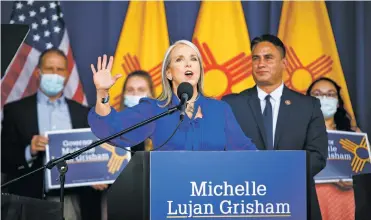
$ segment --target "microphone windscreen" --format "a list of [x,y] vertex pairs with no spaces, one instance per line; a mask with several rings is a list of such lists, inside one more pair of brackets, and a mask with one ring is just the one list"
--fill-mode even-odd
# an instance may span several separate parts
[[193,95],[193,88],[191,84],[187,82],[183,82],[178,86],[177,91],[177,96],[178,96],[180,100],[182,96],[182,94],[186,93],[187,94],[189,98],[188,100],[192,99]]

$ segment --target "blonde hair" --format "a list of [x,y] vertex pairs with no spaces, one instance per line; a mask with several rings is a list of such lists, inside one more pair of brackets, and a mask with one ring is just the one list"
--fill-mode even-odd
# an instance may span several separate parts
[[191,42],[187,40],[179,40],[169,47],[165,54],[165,56],[162,65],[162,92],[158,98],[159,101],[165,101],[165,104],[160,107],[165,107],[171,103],[173,92],[172,87],[171,80],[167,79],[166,72],[171,62],[171,58],[170,56],[172,51],[177,45],[182,44],[186,45],[190,47],[196,52],[200,66],[200,78],[197,84],[198,93],[203,95],[204,75],[204,71],[202,59],[201,55],[197,47]]

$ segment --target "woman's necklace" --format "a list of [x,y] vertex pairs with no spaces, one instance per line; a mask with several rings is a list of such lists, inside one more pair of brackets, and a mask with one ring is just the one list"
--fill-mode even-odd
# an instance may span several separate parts
[[196,99],[194,101],[190,102],[188,102],[186,110],[186,112],[188,115],[192,115],[190,117],[193,115],[194,111],[194,106],[196,101],[198,100],[199,96],[199,94]]

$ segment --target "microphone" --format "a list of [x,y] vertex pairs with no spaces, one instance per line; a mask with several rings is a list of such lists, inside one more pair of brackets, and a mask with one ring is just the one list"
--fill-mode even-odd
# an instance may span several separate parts
[[188,99],[189,100],[192,99],[193,95],[193,88],[191,84],[187,82],[182,82],[178,87],[177,91],[177,95],[180,100],[179,111],[180,109],[180,118],[181,122],[184,118]]

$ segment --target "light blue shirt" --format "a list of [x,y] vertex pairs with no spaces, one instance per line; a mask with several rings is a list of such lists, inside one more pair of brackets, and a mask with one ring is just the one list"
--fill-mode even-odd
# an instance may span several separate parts
[[[44,136],[45,132],[48,131],[59,130],[72,129],[72,125],[69,110],[64,95],[59,98],[53,102],[50,101],[48,96],[47,96],[42,92],[38,89],[37,96],[37,107],[39,134],[40,135]],[[28,162],[29,166],[31,166],[34,159],[31,154],[30,149],[30,145],[27,145],[25,152],[25,157]]]

